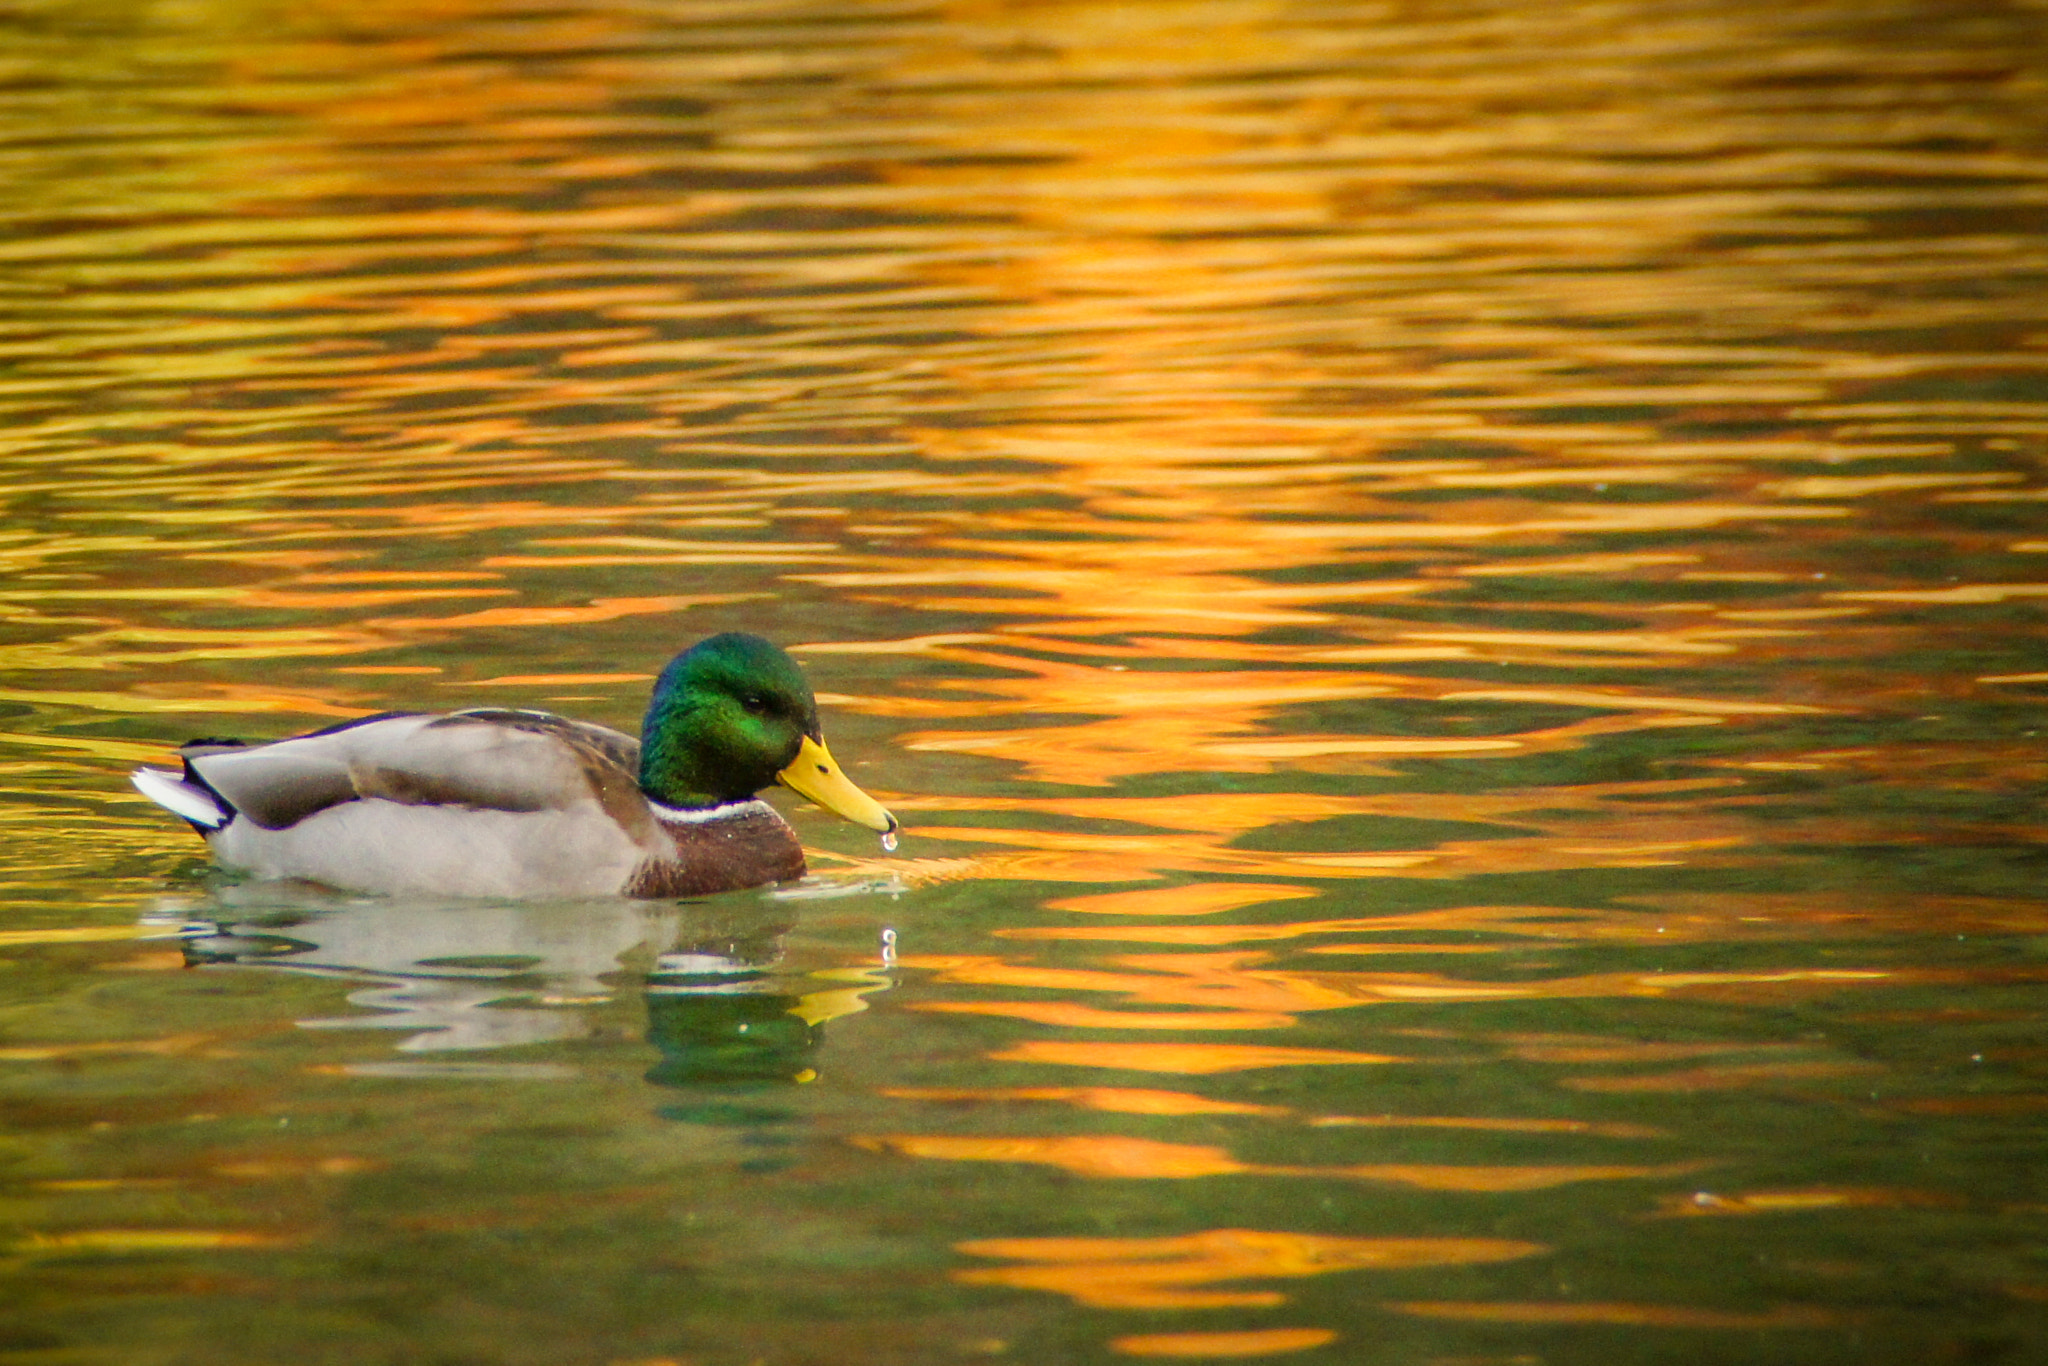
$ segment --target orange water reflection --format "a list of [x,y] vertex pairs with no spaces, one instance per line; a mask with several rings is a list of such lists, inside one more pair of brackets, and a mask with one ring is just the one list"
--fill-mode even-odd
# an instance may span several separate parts
[[1676,1217],[1741,1217],[1765,1215],[1812,1213],[1848,1208],[1907,1208],[1952,1203],[1955,1198],[1928,1191],[1869,1188],[1809,1188],[1721,1193],[1701,1191],[1685,1196],[1671,1196],[1660,1202],[1659,1214]]
[[[1923,971],[1844,968],[1805,968],[1751,972],[1661,972],[1599,974],[1520,981],[1465,980],[1437,973],[1312,971],[1269,967],[1270,955],[1257,951],[1122,955],[1109,970],[1050,968],[994,957],[912,958],[907,965],[931,970],[938,983],[1118,994],[1135,1007],[1193,1007],[1219,1012],[1201,1018],[1205,1027],[1284,1028],[1298,1012],[1423,1002],[1477,1002],[1560,999],[1700,997],[1757,1002],[1794,1000],[1848,988],[1940,979]],[[958,1010],[1036,1020],[1041,1014],[1032,1002],[924,1002],[919,1009]],[[1630,1049],[1618,1054],[1580,1050],[1549,1055],[1577,1060],[1639,1060],[1671,1054]],[[1099,1010],[1051,1023],[1113,1025],[1122,1012]],[[1032,939],[1126,937],[1120,933],[1088,935],[1084,930],[1033,932]],[[1293,938],[1301,929],[1287,926],[1274,935],[1235,932],[1244,938]],[[1133,1009],[1121,1027],[1146,1028],[1147,1013]],[[1144,925],[1127,937],[1151,939],[1159,929]]]
[[1286,1108],[1226,1101],[1182,1092],[1140,1088],[1100,1087],[980,1088],[894,1088],[885,1089],[883,1094],[900,1099],[971,1102],[997,1102],[1015,1100],[1061,1102],[1092,1110],[1118,1113],[1173,1115],[1200,1114],[1287,1114]]
[[1206,1358],[1242,1358],[1278,1355],[1325,1346],[1339,1337],[1335,1330],[1312,1328],[1282,1328],[1233,1332],[1198,1332],[1134,1335],[1111,1339],[1110,1348],[1125,1355]]
[[1349,1271],[1492,1263],[1535,1255],[1546,1250],[1539,1244],[1502,1239],[1336,1237],[1247,1229],[1217,1229],[1189,1235],[1149,1238],[1026,1238],[982,1239],[959,1243],[956,1249],[971,1256],[1010,1261],[1016,1266],[956,1270],[952,1276],[961,1282],[1050,1291],[1096,1308],[1183,1309],[1275,1305],[1286,1298],[1276,1291],[1199,1289],[1217,1282],[1310,1277]]
[[[1056,1103],[1100,1112],[1159,1115],[1249,1115],[1284,1119],[1297,1113],[1287,1106],[1238,1102],[1186,1092],[1148,1088],[1099,1086],[1093,1087],[884,1088],[883,1094],[905,1100],[990,1104],[1022,1101]],[[1640,1124],[1594,1120],[1407,1115],[1321,1115],[1300,1115],[1307,1124],[1321,1128],[1440,1129],[1547,1135],[1581,1134],[1598,1137],[1634,1139],[1671,1137],[1668,1131]]]
[[1585,1182],[1666,1178],[1693,1173],[1703,1164],[1536,1164],[1504,1165],[1392,1163],[1318,1167],[1257,1165],[1238,1161],[1221,1148],[1118,1136],[1053,1136],[855,1135],[849,1140],[858,1146],[932,1160],[1036,1164],[1095,1179],[1183,1179],[1233,1175],[1282,1176],[1365,1181],[1427,1190],[1478,1193],[1526,1192]]

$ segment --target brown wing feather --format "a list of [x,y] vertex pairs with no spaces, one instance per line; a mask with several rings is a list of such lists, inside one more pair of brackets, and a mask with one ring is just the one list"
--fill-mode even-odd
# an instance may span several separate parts
[[430,728],[483,723],[510,731],[543,736],[560,744],[572,755],[584,781],[603,809],[638,841],[652,836],[655,823],[638,785],[639,741],[607,728],[545,712],[480,708],[455,713],[436,719]]

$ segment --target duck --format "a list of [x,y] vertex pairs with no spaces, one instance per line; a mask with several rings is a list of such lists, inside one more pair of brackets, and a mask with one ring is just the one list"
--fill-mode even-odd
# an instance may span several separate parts
[[677,898],[792,881],[806,874],[806,856],[794,830],[758,793],[777,783],[894,843],[897,819],[845,775],[825,744],[813,692],[789,654],[761,636],[730,631],[704,639],[670,660],[655,682],[640,738],[545,711],[483,707],[440,713],[382,712],[277,741],[206,738],[181,745],[182,772],[145,767],[130,775],[135,788],[201,834],[219,865],[262,879],[297,879],[351,892],[404,896],[564,899],[600,897]]

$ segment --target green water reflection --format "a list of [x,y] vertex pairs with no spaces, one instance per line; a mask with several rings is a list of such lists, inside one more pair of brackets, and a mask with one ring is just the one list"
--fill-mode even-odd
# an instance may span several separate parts
[[[1258,1359],[1372,1363],[2025,1362],[2048,1355],[2041,833],[2048,253],[2048,15],[2031,5],[1398,6],[1256,0],[886,5],[883,3],[25,4],[0,22],[0,1117],[0,1355],[24,1362],[928,1363]],[[796,649],[856,779],[906,820],[902,848],[792,808],[817,873],[806,884],[685,904],[400,904],[226,880],[123,776],[189,735],[276,735],[382,709],[537,705],[631,729],[659,664],[695,637],[739,627]]]

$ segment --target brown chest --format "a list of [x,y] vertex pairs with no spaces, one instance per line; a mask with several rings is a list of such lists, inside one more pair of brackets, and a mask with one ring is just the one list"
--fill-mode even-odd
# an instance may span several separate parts
[[698,895],[787,881],[803,876],[807,868],[802,849],[792,828],[771,808],[761,803],[717,819],[686,822],[659,820],[664,831],[675,841],[675,856],[648,859],[637,868],[624,891],[634,897],[657,898]]

